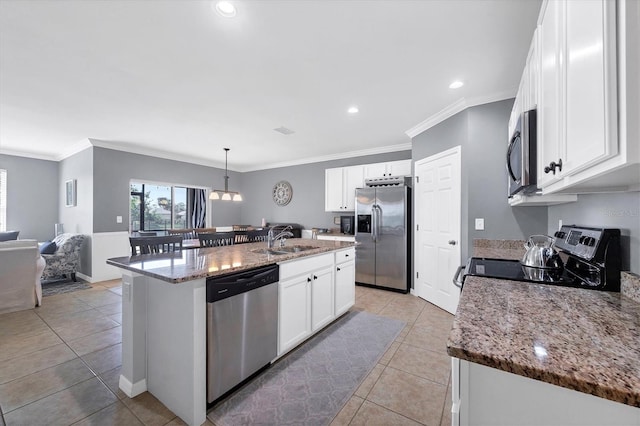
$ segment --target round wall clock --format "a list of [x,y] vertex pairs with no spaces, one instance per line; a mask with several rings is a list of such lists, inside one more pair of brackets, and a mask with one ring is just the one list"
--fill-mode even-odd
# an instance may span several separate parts
[[274,185],[273,190],[272,197],[273,195],[273,200],[277,205],[282,206],[287,205],[291,201],[292,197],[292,187],[290,183],[286,181],[280,181]]

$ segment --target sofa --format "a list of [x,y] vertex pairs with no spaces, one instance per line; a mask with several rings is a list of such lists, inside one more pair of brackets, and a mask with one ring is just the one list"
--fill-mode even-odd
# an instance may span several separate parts
[[42,276],[42,280],[47,280],[58,279],[66,277],[76,281],[76,273],[80,267],[80,254],[82,246],[86,238],[86,235],[78,234],[64,233],[59,235],[52,240],[56,247],[54,254],[42,254],[46,262],[46,266]]
[[42,295],[40,279],[46,263],[38,251],[38,244],[36,240],[14,240],[12,241],[0,242],[0,314],[33,308],[41,304]]

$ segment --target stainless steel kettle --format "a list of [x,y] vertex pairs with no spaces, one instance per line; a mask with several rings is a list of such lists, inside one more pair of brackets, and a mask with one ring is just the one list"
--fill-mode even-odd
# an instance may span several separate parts
[[557,270],[563,268],[563,263],[558,253],[553,246],[554,239],[545,235],[531,235],[524,246],[527,250],[521,262],[522,265],[527,267],[549,269]]

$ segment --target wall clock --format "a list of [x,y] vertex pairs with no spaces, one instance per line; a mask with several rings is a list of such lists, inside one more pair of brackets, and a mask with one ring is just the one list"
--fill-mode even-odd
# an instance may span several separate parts
[[287,205],[291,201],[292,197],[292,187],[290,183],[286,181],[280,181],[274,185],[272,193],[273,200],[277,205],[282,206]]

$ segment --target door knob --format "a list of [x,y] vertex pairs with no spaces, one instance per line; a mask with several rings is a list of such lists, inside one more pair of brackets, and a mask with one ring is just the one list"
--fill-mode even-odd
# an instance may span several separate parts
[[454,240],[449,240],[448,243],[450,245],[456,245],[456,241]]

